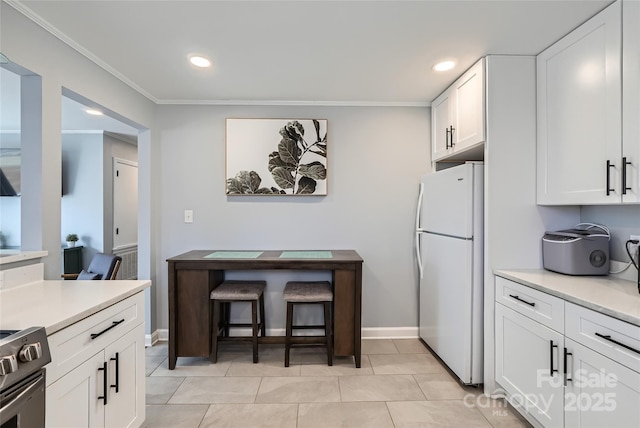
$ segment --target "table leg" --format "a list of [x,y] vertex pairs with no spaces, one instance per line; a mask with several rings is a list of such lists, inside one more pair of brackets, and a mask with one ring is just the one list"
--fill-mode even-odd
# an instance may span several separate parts
[[355,345],[360,339],[359,319],[356,321],[356,310],[358,305],[356,303],[356,276],[354,270],[336,270],[333,272],[334,294],[334,354],[338,356],[354,356],[357,368],[360,362],[359,347]]

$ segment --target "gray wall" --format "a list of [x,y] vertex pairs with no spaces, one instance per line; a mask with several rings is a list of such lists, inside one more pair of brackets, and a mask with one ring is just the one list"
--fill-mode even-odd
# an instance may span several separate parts
[[[161,196],[160,259],[164,259],[193,249],[355,249],[363,258],[363,327],[417,328],[417,280],[413,249],[415,211],[419,177],[429,171],[430,108],[328,107],[277,107],[159,106],[157,121],[161,135]],[[245,118],[309,118],[328,119],[328,195],[299,197],[226,197],[225,192],[225,121],[226,117]],[[266,272],[258,274],[268,280],[267,310],[269,314],[269,328],[284,328],[284,307],[281,303],[281,292],[287,279],[298,274]],[[158,284],[159,304],[158,328],[167,329],[167,277],[165,264]],[[194,210],[194,224],[184,224],[182,214],[185,209]]]
[[83,245],[83,268],[87,267],[90,260],[95,253],[103,251],[104,246],[103,233],[103,207],[104,203],[103,184],[103,138],[102,133],[85,134],[74,134],[62,135],[62,154],[63,194],[61,204],[61,242],[64,243],[66,235],[70,233],[76,233],[80,239],[77,245]]
[[627,263],[629,258],[625,250],[625,244],[631,234],[636,235],[640,235],[640,205],[621,205],[619,206],[583,206],[581,209],[581,221],[601,224],[607,226],[611,231],[612,237],[610,247],[610,252],[611,259]]

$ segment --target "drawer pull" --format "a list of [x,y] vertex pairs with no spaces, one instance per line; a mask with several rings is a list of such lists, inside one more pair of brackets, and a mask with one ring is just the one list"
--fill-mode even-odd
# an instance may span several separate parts
[[554,348],[558,348],[558,345],[554,345],[553,342],[553,340],[550,340],[550,377],[553,377],[555,372],[559,372],[558,369],[554,369],[553,366],[554,359],[553,356],[553,350]]
[[103,396],[98,396],[97,398],[98,400],[102,399],[104,402],[105,407],[107,405],[108,385],[108,373],[107,371],[108,367],[108,363],[104,361],[103,366],[104,367],[98,368],[98,371],[102,371],[103,373]]
[[535,303],[533,302],[529,302],[524,300],[520,298],[516,295],[509,295],[509,297],[510,297],[521,302],[531,306],[534,307],[535,305]]
[[113,321],[111,326],[108,327],[102,331],[98,333],[92,333],[90,336],[92,340],[98,337],[117,326],[125,321],[123,318],[122,320],[118,321]]
[[636,353],[640,354],[640,350],[638,350],[630,346],[617,341],[613,339],[612,340],[610,335],[603,335],[599,333],[596,332],[595,335],[615,344],[632,351]]

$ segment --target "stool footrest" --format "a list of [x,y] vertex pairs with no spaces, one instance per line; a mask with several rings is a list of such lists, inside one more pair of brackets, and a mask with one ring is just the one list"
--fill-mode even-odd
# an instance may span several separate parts
[[326,327],[323,325],[306,325],[302,326],[291,326],[292,329],[323,329]]
[[[224,328],[227,327],[231,328],[248,327],[253,327],[253,324],[251,323],[233,323],[235,324],[230,324],[220,325],[220,328]],[[259,326],[263,323],[259,321],[258,326]]]
[[325,345],[326,347],[326,337],[324,336],[291,336],[290,338],[290,342],[291,344],[298,343],[320,343]]
[[252,342],[254,337],[250,336],[221,336],[217,338],[219,342],[224,341],[237,341],[242,342],[240,341]]

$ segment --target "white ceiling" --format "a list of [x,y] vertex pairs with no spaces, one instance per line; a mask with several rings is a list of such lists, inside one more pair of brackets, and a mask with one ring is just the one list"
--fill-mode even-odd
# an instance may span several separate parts
[[[376,1],[96,1],[13,1],[9,3],[155,102],[211,104],[238,103],[296,103],[348,105],[427,105],[470,65],[485,54],[518,54],[535,55],[609,4],[610,0]],[[187,55],[198,52],[213,59],[214,68],[200,71],[187,63]],[[445,57],[457,58],[459,67],[439,75],[431,70],[432,64]]]

